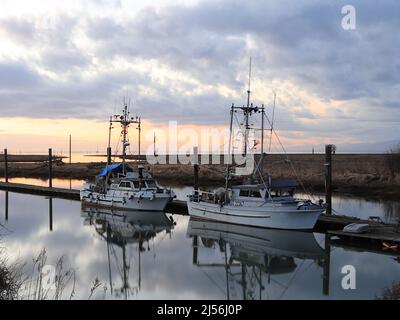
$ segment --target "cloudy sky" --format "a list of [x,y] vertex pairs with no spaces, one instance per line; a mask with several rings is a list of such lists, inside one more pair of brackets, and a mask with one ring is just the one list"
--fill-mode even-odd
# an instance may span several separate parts
[[[399,140],[400,108],[400,37],[400,3],[396,0],[374,1],[370,0],[322,1],[313,0],[293,1],[252,0],[246,2],[234,0],[154,0],[148,1],[114,0],[60,1],[2,0],[0,15],[0,144],[14,151],[37,151],[52,146],[59,150],[67,150],[68,134],[73,134],[76,149],[92,151],[107,144],[107,118],[120,108],[124,95],[132,99],[131,110],[143,117],[145,132],[167,127],[169,120],[177,121],[181,127],[227,127],[230,104],[245,104],[249,56],[253,62],[252,91],[254,104],[265,104],[270,116],[274,90],[277,94],[276,113],[276,128],[289,151],[310,151],[313,146],[320,151],[325,143],[336,143],[339,151],[383,151]],[[349,4],[356,8],[356,30],[345,30],[342,26],[342,7]]]

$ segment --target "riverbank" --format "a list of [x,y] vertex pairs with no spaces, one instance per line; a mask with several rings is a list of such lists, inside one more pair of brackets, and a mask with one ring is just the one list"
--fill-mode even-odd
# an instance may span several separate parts
[[[386,154],[336,154],[333,158],[333,186],[336,191],[356,195],[364,195],[380,197],[400,198],[400,174],[391,174],[387,163]],[[264,164],[264,173],[273,172],[273,178],[289,178],[298,179],[309,191],[320,191],[324,190],[325,155],[321,154],[292,154],[287,156],[275,154],[267,155]],[[154,172],[155,177],[163,184],[178,185],[193,185],[193,167],[189,165],[157,165],[151,166],[146,164],[149,170]],[[53,178],[72,179],[91,179],[102,170],[105,164],[100,162],[92,163],[53,164]],[[18,163],[9,163],[9,177],[16,177],[48,179],[48,163]],[[201,165],[199,173],[200,185],[206,186],[219,185],[224,182],[225,165]],[[0,163],[0,177],[4,177],[4,163]]]

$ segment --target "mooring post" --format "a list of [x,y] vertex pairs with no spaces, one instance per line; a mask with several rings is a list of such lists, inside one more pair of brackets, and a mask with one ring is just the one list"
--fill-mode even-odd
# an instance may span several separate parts
[[141,119],[139,116],[138,123],[138,154],[140,157],[141,153]]
[[331,250],[330,241],[330,237],[327,233],[325,236],[325,252],[324,256],[323,273],[323,295],[329,296],[330,280],[330,258]]
[[325,163],[326,172],[325,177],[326,199],[326,214],[332,214],[332,155],[333,145],[330,144],[325,146],[325,158],[326,156]]
[[194,195],[198,196],[199,182],[199,162],[198,151],[198,147],[194,147],[193,150],[193,162],[192,160],[194,171],[194,191],[195,189]]
[[52,156],[52,150],[53,149],[49,148],[49,156],[48,160],[49,164],[49,186],[51,189],[52,185],[52,159],[53,161]]
[[193,245],[193,265],[196,265],[198,262],[198,236],[193,236],[192,247]]
[[7,149],[4,149],[4,160],[5,170],[4,168],[5,176],[5,182],[8,183],[8,153]]
[[71,166],[72,160],[72,138],[70,133],[69,138],[69,163]]
[[108,147],[107,150],[107,165],[111,165],[111,147]]

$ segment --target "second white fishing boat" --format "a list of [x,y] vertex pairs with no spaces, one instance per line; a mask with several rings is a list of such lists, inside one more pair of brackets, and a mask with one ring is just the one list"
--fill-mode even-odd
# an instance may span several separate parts
[[[236,107],[232,104],[230,115],[230,137],[228,155],[233,157],[232,147],[232,131],[233,118],[238,114],[243,114],[243,118],[241,132],[244,138],[244,147],[242,155],[249,156],[254,165],[254,169],[246,181],[242,184],[229,187],[231,178],[231,167],[228,163],[226,170],[226,183],[224,187],[218,189],[214,192],[206,192],[199,190],[194,190],[193,194],[188,196],[187,207],[190,215],[198,218],[251,226],[293,230],[312,230],[320,215],[326,209],[321,200],[317,203],[307,200],[293,198],[297,183],[292,180],[273,180],[270,173],[265,177],[263,173],[264,147],[264,131],[269,130],[272,136],[273,124],[269,129],[264,129],[265,112],[264,106],[258,107],[250,103],[250,82],[247,94],[247,106]],[[261,132],[261,157],[256,165],[255,158],[251,153],[254,148],[250,146],[249,131]],[[261,128],[251,128],[251,116],[256,114],[261,114]]]

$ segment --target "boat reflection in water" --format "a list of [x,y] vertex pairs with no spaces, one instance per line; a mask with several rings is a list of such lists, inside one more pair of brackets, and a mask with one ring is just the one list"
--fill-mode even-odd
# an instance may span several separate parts
[[[127,299],[130,294],[137,294],[141,288],[141,255],[143,252],[150,251],[150,240],[154,238],[159,234],[165,231],[166,234],[170,234],[175,224],[172,218],[168,218],[164,212],[146,211],[127,211],[111,210],[102,208],[86,207],[82,207],[81,215],[84,219],[84,225],[90,225],[94,227],[97,233],[107,244],[108,267],[110,291],[113,296],[120,297]],[[129,262],[133,260],[138,262],[137,271],[137,285],[133,286],[130,285],[129,277],[131,268]],[[122,287],[118,288],[114,288],[113,272],[112,267],[120,274],[122,281]],[[122,253],[122,259],[118,256]],[[133,256],[137,254],[137,259]]]
[[[261,228],[201,220],[191,218],[188,225],[187,236],[193,238],[193,263],[200,268],[216,268],[220,267],[225,269],[225,288],[227,299],[264,299],[269,293],[263,294],[266,283],[270,284],[272,275],[295,273],[297,266],[295,258],[303,260],[314,260],[320,268],[324,261],[324,251],[318,243],[312,233]],[[200,247],[219,251],[224,261],[223,263],[200,263],[198,257]],[[283,286],[285,292],[289,286]]]

